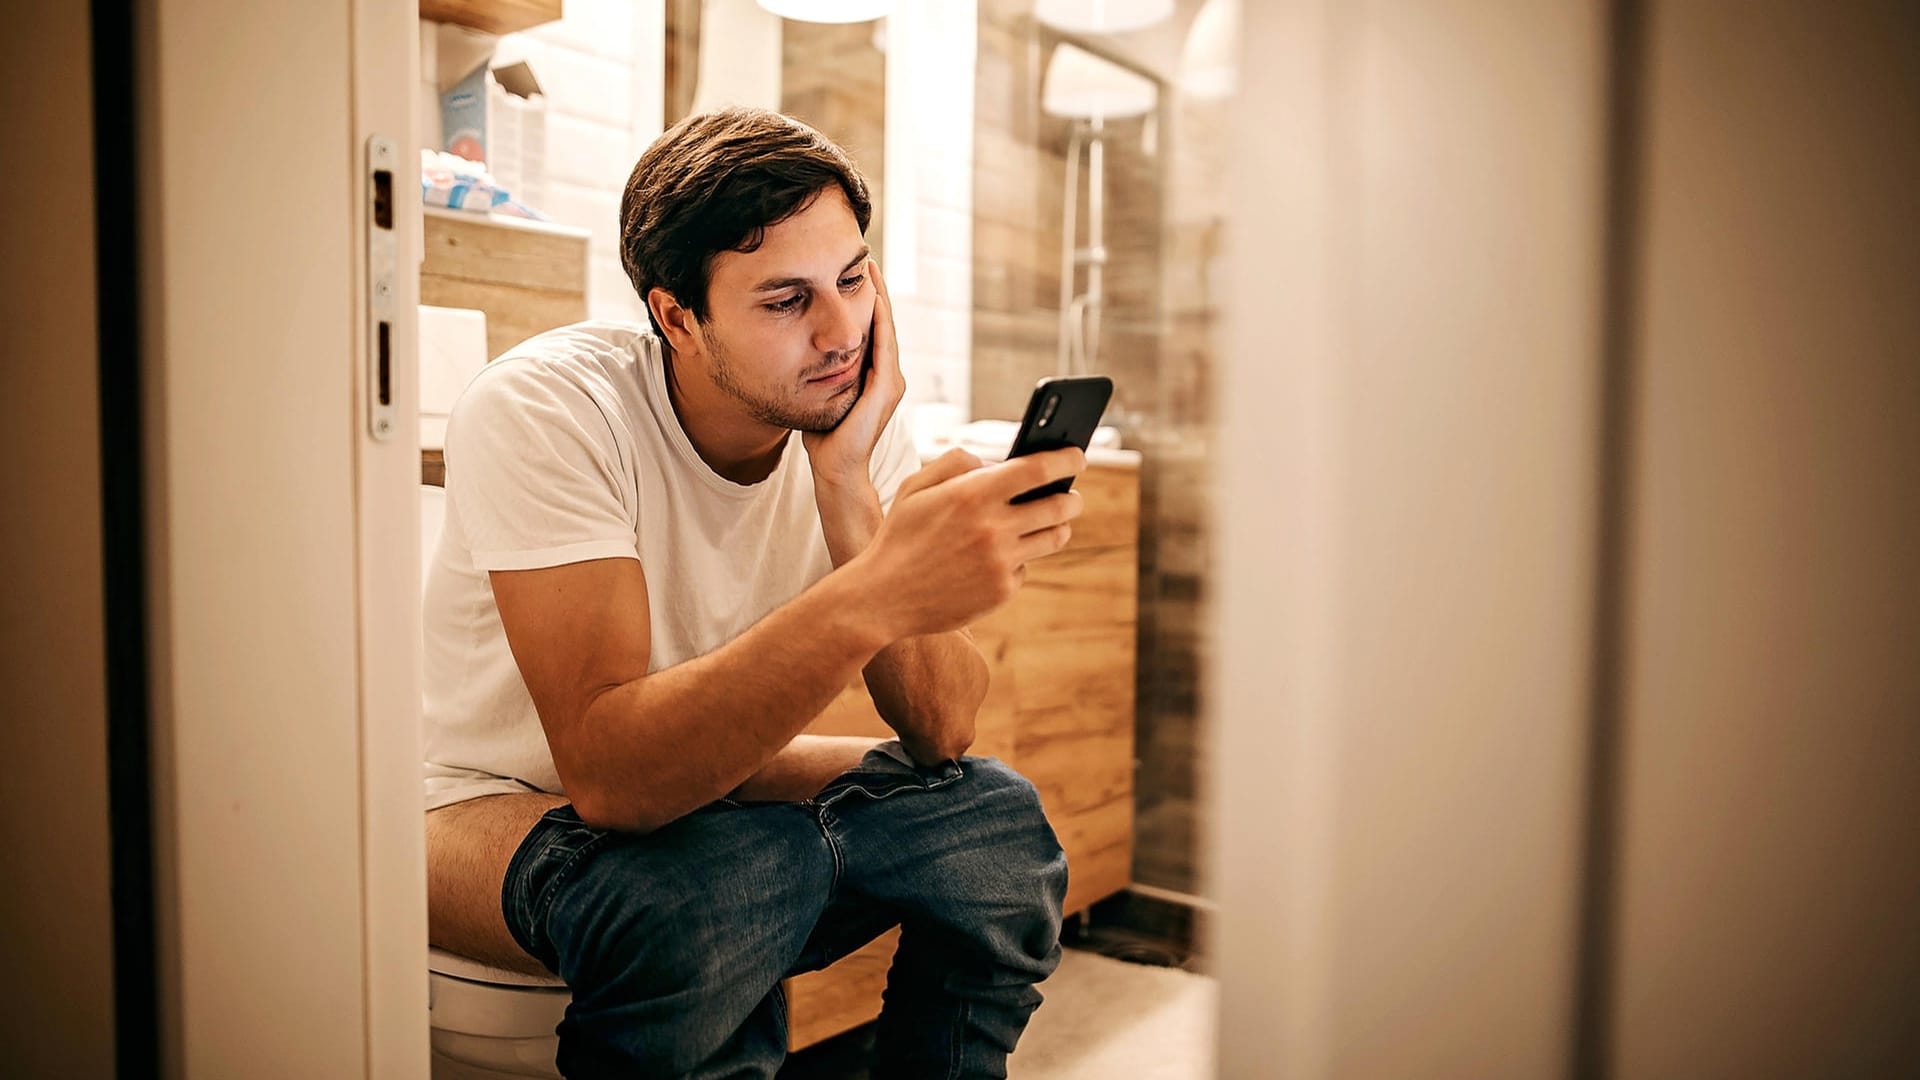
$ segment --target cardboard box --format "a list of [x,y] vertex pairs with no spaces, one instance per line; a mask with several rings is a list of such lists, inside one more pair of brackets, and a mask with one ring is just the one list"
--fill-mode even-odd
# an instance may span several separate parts
[[545,98],[530,65],[524,61],[493,66],[490,40],[466,35],[449,42],[444,34],[438,50],[442,76],[451,69],[459,74],[441,80],[442,149],[486,166],[497,184],[521,205],[538,208],[544,200],[546,144]]

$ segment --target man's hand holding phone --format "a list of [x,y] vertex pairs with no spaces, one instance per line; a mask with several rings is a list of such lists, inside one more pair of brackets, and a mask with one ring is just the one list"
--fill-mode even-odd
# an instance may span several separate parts
[[1084,451],[1070,446],[986,465],[966,450],[951,449],[902,483],[891,510],[871,545],[857,557],[876,615],[892,639],[960,629],[1011,599],[1024,581],[1026,563],[1061,550],[1071,536],[1070,522],[1083,511],[1080,493],[1068,491],[1020,503],[1012,501],[1020,494],[1079,476],[1086,466]]
[[[1009,459],[1066,447],[1087,448],[1112,393],[1112,382],[1105,375],[1041,379],[1035,387],[1009,453]],[[1019,494],[1013,500],[1016,504],[1068,491],[1073,478],[1067,477]]]
[[1071,535],[1070,522],[1082,513],[1082,497],[1070,487],[1086,466],[1085,450],[1112,393],[1112,381],[1100,376],[1043,380],[1035,387],[1007,460],[990,466],[961,448],[949,451],[904,481],[872,544],[858,556],[881,627],[895,638],[960,629],[1011,599],[1025,579],[1026,563],[1063,549]]

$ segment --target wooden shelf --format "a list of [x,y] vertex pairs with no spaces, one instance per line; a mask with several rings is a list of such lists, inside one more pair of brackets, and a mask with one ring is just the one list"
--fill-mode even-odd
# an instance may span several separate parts
[[536,333],[586,319],[589,232],[540,222],[429,208],[424,217],[424,259],[420,272],[420,295],[422,304],[480,310],[487,315],[488,360]]
[[419,17],[433,21],[456,24],[491,34],[505,34],[519,31],[560,19],[563,13],[563,0],[419,0]]

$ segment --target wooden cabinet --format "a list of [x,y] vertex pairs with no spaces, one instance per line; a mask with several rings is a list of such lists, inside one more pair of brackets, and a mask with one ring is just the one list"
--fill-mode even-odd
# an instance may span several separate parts
[[[1135,677],[1139,504],[1138,465],[1093,464],[1078,482],[1086,507],[1066,550],[1029,566],[1026,584],[1015,600],[972,628],[989,665],[992,684],[977,721],[974,754],[999,757],[1034,782],[1068,857],[1071,880],[1065,910],[1075,913],[1129,885],[1132,859]],[[824,971],[796,977],[788,982],[790,1045],[797,1049],[876,1018],[897,933],[890,933]],[[862,684],[856,681],[807,729],[813,733],[890,735]]]

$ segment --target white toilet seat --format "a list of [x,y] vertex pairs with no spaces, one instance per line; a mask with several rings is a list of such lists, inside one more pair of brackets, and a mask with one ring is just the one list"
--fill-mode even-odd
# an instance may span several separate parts
[[498,1077],[559,1078],[554,1062],[558,1039],[554,1032],[571,998],[561,979],[500,968],[435,948],[429,948],[429,1001],[434,1080],[463,1080]]
[[470,981],[502,986],[512,986],[554,989],[564,989],[565,983],[556,976],[544,973],[529,973],[495,966],[430,946],[428,970]]

